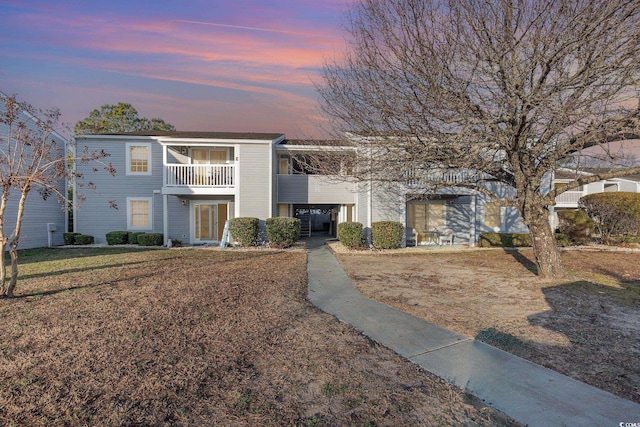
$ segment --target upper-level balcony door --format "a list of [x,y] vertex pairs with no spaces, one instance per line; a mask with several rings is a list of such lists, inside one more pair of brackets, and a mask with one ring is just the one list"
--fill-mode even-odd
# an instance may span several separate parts
[[[192,149],[192,163],[196,165],[225,164],[229,158],[227,157],[228,149]],[[196,170],[195,180],[194,185],[208,185],[212,182],[211,170],[207,168],[200,168]]]

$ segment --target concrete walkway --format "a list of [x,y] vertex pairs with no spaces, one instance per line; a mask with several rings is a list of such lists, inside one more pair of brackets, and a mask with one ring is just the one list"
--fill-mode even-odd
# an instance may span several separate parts
[[326,239],[313,237],[307,240],[309,250],[308,255],[309,298],[312,303],[324,311],[351,325],[365,335],[405,357],[427,370],[447,380],[522,423],[532,426],[618,426],[622,423],[640,423],[640,405],[583,383],[483,343],[453,332],[385,305],[366,298],[357,291],[336,259],[324,245]]

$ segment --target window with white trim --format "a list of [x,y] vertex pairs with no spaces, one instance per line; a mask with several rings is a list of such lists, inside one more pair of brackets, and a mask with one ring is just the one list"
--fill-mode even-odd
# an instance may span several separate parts
[[152,230],[152,198],[127,198],[127,227],[131,230]]
[[502,208],[500,204],[493,202],[487,202],[485,205],[485,226],[493,228],[498,231],[501,227],[502,221]]
[[151,143],[126,143],[126,160],[127,164],[126,175],[151,175]]

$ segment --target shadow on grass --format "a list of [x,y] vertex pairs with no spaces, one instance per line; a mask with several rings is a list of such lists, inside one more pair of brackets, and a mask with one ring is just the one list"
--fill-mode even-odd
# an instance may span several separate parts
[[123,282],[123,283],[132,281],[136,282],[136,279],[147,278],[156,274],[155,272],[154,274],[142,274],[107,280],[101,282],[67,287],[45,291],[34,291],[24,294],[16,295],[13,299],[21,299],[31,297],[36,297],[49,296],[71,291],[101,287],[107,285],[113,286]]
[[[174,253],[169,257],[154,258],[149,260],[145,260],[113,263],[105,265],[89,266],[73,268],[73,264],[75,257],[69,258],[70,268],[53,272],[47,272],[23,275],[19,275],[19,281],[33,279],[53,277],[76,273],[85,273],[89,276],[97,275],[99,271],[104,271],[114,268],[120,268],[125,267],[129,270],[134,269],[137,264],[139,266],[154,262],[164,263],[151,274],[126,275],[122,277],[105,280],[97,283],[92,283],[73,286],[69,286],[48,290],[31,290],[23,294],[16,294],[15,298],[52,295],[73,290],[86,289],[107,285],[114,285],[120,282],[135,281],[142,278],[146,278],[169,271],[179,276],[181,270],[194,268],[194,265],[184,263],[180,261],[189,261],[194,259],[191,255],[197,255],[200,267],[212,268],[210,264],[220,267],[225,264],[245,261],[249,262],[254,259],[266,256],[273,256],[283,251],[255,252],[234,252],[188,251],[179,255]],[[126,253],[126,252],[118,252],[100,253],[104,255]],[[39,261],[46,262],[52,259],[41,259]],[[64,260],[64,258],[58,258],[57,261]],[[202,261],[208,262],[202,265]],[[249,264],[245,268],[250,269]]]
[[[145,264],[150,261],[132,261],[130,262],[123,262],[111,264],[67,269],[62,270],[31,274],[19,274],[19,280],[25,280],[46,277],[52,277],[81,272],[90,272],[94,271],[120,267],[133,266],[140,264]],[[160,261],[166,261],[180,258],[178,257],[173,257],[169,258],[164,258]]]
[[520,250],[516,249],[505,249],[504,252],[510,255],[518,262],[522,265],[533,274],[537,274],[537,268],[536,263],[523,254]]
[[532,343],[523,340],[511,334],[503,332],[492,327],[480,331],[475,337],[476,340],[481,341],[485,343],[508,352],[517,356],[524,357],[532,351]]
[[[67,248],[49,248],[27,249],[18,251],[18,260],[19,264],[23,265],[37,262],[54,261],[69,259],[82,258],[106,255],[111,255],[152,251],[161,250],[165,248],[157,248],[133,246],[131,247],[89,247]],[[8,251],[4,254],[9,266],[10,258]]]

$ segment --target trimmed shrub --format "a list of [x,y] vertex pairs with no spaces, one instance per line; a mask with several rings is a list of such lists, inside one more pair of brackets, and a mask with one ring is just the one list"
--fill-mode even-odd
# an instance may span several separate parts
[[271,218],[266,220],[266,231],[268,240],[272,246],[285,248],[294,244],[300,238],[301,221],[299,218],[279,217]]
[[161,233],[143,233],[138,236],[138,244],[141,246],[162,246],[164,242],[164,235]]
[[482,233],[479,237],[479,245],[482,247],[520,247],[531,246],[531,239],[529,234],[525,233]]
[[635,236],[640,235],[640,193],[622,192],[606,192],[588,195],[581,198],[578,203],[580,207],[584,210],[594,223],[596,229],[599,233],[602,241],[609,242],[615,237]]
[[364,246],[364,233],[363,224],[359,222],[344,222],[339,224],[337,229],[338,233],[338,238],[341,243],[348,248],[352,249]]
[[129,232],[127,231],[111,231],[113,232],[108,232],[106,235],[106,240],[108,245],[116,245],[127,244],[128,242],[128,238]]
[[143,234],[145,234],[145,232],[128,232],[128,242],[131,244],[138,244],[138,237]]
[[64,244],[67,245],[72,245],[76,244],[75,240],[76,236],[82,235],[80,234],[82,233],[70,232],[68,233],[64,233],[63,236]]
[[[532,245],[530,234],[524,233],[482,233],[479,237],[479,247],[528,247]],[[557,244],[565,247],[568,243],[567,236],[561,233],[557,233],[555,234]]]
[[594,228],[594,224],[583,209],[575,209],[573,210],[562,210],[556,211],[558,218],[558,231],[566,236],[569,243],[578,244],[582,244],[590,240],[592,231]]
[[372,238],[374,247],[384,249],[389,249],[398,248],[401,246],[405,231],[402,223],[394,221],[381,221],[377,222],[373,222],[371,226]]
[[234,240],[242,246],[256,246],[258,241],[259,227],[259,219],[251,217],[240,217],[229,220],[229,230]]
[[75,244],[80,245],[86,245],[93,244],[94,242],[94,236],[90,235],[79,234],[75,236]]

